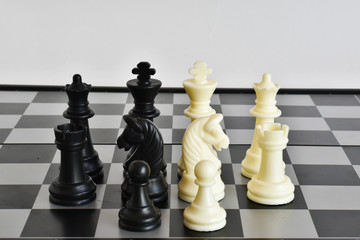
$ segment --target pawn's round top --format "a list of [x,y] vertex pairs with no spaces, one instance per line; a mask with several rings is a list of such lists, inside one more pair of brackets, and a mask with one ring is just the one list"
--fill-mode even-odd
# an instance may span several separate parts
[[150,175],[150,168],[148,164],[144,161],[140,160],[136,160],[132,162],[131,162],[128,169],[128,175],[132,182],[137,183],[146,183]]
[[198,162],[195,167],[194,172],[197,179],[202,182],[210,182],[214,181],[217,171],[217,169],[215,165],[212,161],[208,160],[202,160]]

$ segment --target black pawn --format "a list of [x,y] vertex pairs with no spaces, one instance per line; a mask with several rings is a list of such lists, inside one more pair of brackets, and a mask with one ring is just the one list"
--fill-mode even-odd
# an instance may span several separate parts
[[150,63],[146,62],[140,62],[136,68],[132,69],[132,74],[138,75],[136,79],[129,80],[127,83],[127,86],[131,93],[134,99],[135,106],[129,112],[130,115],[137,117],[145,118],[151,121],[156,117],[160,115],[160,111],[154,106],[154,100],[162,84],[159,80],[150,78],[152,74],[153,76],[156,72],[155,68],[150,68]]
[[54,128],[55,136],[55,142],[58,148],[61,152],[61,163],[59,176],[55,178],[49,188],[50,196],[50,201],[58,205],[75,206],[82,205],[93,201],[96,197],[96,185],[89,176],[85,174],[83,167],[83,163],[81,155],[81,151],[85,145],[86,133],[86,129],[82,126],[67,123],[67,124],[60,125]]
[[92,142],[89,128],[88,119],[94,116],[94,112],[89,108],[88,95],[92,86],[82,82],[82,77],[78,74],[73,75],[73,81],[71,85],[67,84],[65,90],[68,96],[69,101],[68,102],[69,107],[64,111],[63,116],[66,118],[70,119],[70,122],[77,125],[81,125],[85,126],[87,132],[85,145],[81,152],[84,163],[84,167],[85,173],[89,175],[95,182],[99,182],[103,177],[103,164],[99,158],[97,151],[94,148]]
[[128,171],[128,175],[130,179],[130,184],[134,185],[133,190],[130,199],[126,203],[124,207],[119,211],[119,226],[124,229],[131,231],[148,231],[157,228],[161,223],[161,213],[159,209],[155,207],[153,203],[150,199],[147,192],[146,187],[150,173],[150,168],[146,162],[139,160],[134,160],[129,166]]

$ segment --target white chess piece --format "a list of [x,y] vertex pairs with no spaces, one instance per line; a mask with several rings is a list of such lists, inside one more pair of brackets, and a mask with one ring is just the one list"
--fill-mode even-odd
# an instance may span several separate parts
[[[279,89],[279,86],[271,81],[271,75],[267,73],[264,73],[262,79],[261,83],[254,83],[253,87],[254,87],[257,97],[256,101],[256,106],[250,110],[251,115],[255,116],[256,118],[255,128],[260,125],[268,123],[274,123],[274,118],[281,116],[281,112],[276,106],[276,95]],[[242,162],[242,167],[241,172],[245,177],[250,178],[259,172],[260,165],[261,159],[261,150],[258,145],[256,139],[256,132],[255,130],[252,142],[251,147],[247,150],[246,155]]]
[[213,146],[219,151],[223,148],[227,148],[229,144],[229,139],[222,129],[220,123],[223,118],[222,114],[215,114],[210,116],[197,119],[192,122],[187,129],[184,135],[182,145],[183,158],[185,166],[182,178],[178,184],[178,195],[180,199],[189,202],[193,201],[197,193],[198,187],[194,182],[195,178],[194,171],[195,166],[200,160],[205,159],[212,161],[218,171],[215,177],[215,183],[212,188],[216,199],[221,200],[225,194],[224,192],[225,186],[220,177],[221,162],[218,158],[217,153],[213,148]]
[[[212,73],[212,69],[207,67],[207,64],[203,62],[196,62],[193,67],[189,69],[189,73],[195,76],[191,79],[183,80],[183,85],[190,100],[190,105],[183,113],[193,121],[196,119],[212,115],[216,113],[214,109],[210,106],[211,98],[217,86],[217,82],[213,80],[207,78],[207,74],[208,75]],[[183,157],[181,156],[178,162],[178,173],[181,177],[185,167],[183,161]]]
[[281,126],[278,122],[271,124],[258,125],[255,130],[257,134],[258,145],[262,150],[261,164],[259,172],[249,181],[247,186],[248,188],[247,197],[251,200],[258,203],[268,205],[279,205],[291,202],[294,198],[294,186],[288,176],[286,176],[284,172],[283,153],[283,149],[285,149],[288,141],[288,137],[289,127],[286,125]]
[[184,225],[188,228],[197,231],[202,231],[206,232],[218,230],[222,228],[226,225],[226,212],[219,204],[215,199],[212,190],[211,186],[215,183],[214,178],[218,171],[216,167],[212,161],[206,160],[202,160],[196,165],[195,170],[196,182],[199,186],[198,191],[194,200],[184,211]]

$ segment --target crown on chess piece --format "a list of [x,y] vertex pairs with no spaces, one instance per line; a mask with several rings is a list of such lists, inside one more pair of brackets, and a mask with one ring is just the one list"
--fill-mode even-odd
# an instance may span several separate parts
[[265,73],[262,77],[262,81],[259,83],[254,83],[253,86],[256,93],[256,106],[250,110],[250,112],[253,116],[257,117],[266,118],[275,118],[280,116],[281,115],[281,111],[276,107],[276,95],[279,89],[280,88],[278,84],[274,84],[271,79],[271,75],[269,73]]
[[136,117],[140,117],[148,119],[152,121],[156,117],[160,115],[160,111],[154,106],[154,100],[162,84],[159,80],[150,78],[157,72],[154,68],[150,68],[150,63],[146,62],[140,62],[132,71],[133,74],[137,75],[137,79],[132,79],[127,82],[127,86],[131,93],[134,99],[135,106],[129,112],[129,114]]
[[194,78],[183,81],[183,85],[190,99],[190,105],[184,112],[185,115],[193,120],[202,117],[209,116],[216,113],[214,109],[210,105],[210,101],[211,97],[215,90],[217,85],[217,82],[213,80],[207,78],[207,74],[208,75],[212,73],[212,69],[208,68],[206,63],[202,62],[196,62],[193,67],[189,69],[189,73],[193,75]]
[[69,105],[67,109],[63,112],[64,117],[70,119],[83,119],[90,118],[94,116],[94,112],[89,107],[88,96],[91,89],[91,85],[82,82],[82,77],[78,74],[73,75],[73,80],[72,84],[68,84],[65,86],[65,90],[68,96],[69,100]]

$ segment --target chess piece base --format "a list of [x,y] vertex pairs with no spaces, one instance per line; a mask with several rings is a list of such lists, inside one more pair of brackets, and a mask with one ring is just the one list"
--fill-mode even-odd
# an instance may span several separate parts
[[258,173],[249,181],[247,186],[248,188],[247,197],[254,202],[266,205],[281,205],[286,204],[290,202],[294,199],[294,186],[288,176],[285,175],[283,180],[281,182],[271,183],[265,182],[260,180]]
[[75,184],[68,184],[59,182],[58,177],[52,182],[49,188],[50,195],[49,198],[51,202],[58,205],[69,206],[76,206],[83,205],[95,200],[96,196],[96,186],[89,176],[86,181]]
[[[137,232],[148,231],[153,230],[161,225],[161,214],[159,210],[159,212],[155,212],[153,211],[154,209],[150,207],[145,207],[140,209],[136,209],[136,211],[133,211],[133,209],[128,209],[124,208],[120,210],[118,215],[119,217],[119,226],[124,229],[130,231],[139,231]],[[139,218],[139,211],[141,211],[141,218]]]
[[212,207],[210,211],[204,211],[204,209],[192,203],[191,205],[184,210],[184,226],[192,230],[203,232],[207,232],[214,231],[221,229],[226,226],[226,211],[220,207],[217,202],[217,206]]

